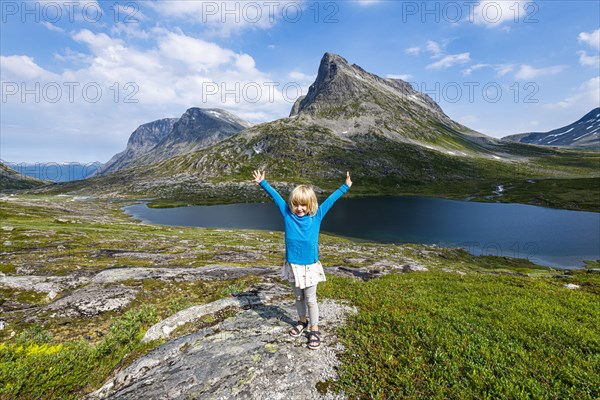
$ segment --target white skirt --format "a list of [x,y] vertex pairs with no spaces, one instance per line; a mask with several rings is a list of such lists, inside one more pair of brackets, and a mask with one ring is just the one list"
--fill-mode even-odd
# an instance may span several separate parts
[[307,265],[295,264],[291,264],[286,261],[282,268],[281,275],[283,279],[286,279],[295,284],[295,286],[301,289],[315,285],[322,281],[326,281],[326,279],[322,265],[319,260],[313,264]]

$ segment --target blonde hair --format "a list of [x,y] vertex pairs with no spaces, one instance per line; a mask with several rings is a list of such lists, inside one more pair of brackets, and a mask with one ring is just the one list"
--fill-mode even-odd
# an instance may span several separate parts
[[311,215],[315,215],[317,211],[318,207],[317,199],[314,191],[311,186],[305,185],[299,185],[291,192],[289,200],[290,207],[294,213],[295,208],[299,205],[306,205],[308,209],[308,213]]

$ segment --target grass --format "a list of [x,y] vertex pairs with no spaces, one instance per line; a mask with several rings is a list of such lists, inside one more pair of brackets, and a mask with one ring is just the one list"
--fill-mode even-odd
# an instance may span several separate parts
[[320,295],[349,301],[361,309],[341,331],[341,339],[346,349],[343,354],[339,380],[333,384],[336,390],[342,390],[351,398],[486,399],[596,399],[600,394],[600,337],[596,326],[600,316],[597,292],[600,282],[597,276],[579,291],[564,289],[562,281],[507,275],[471,274],[463,275],[434,272],[413,274],[393,274],[367,282],[332,276],[320,286]]
[[[347,263],[346,258],[363,258],[367,266],[382,260],[398,265],[411,261],[429,268],[429,272],[389,275],[366,282],[331,275],[319,287],[319,296],[345,300],[360,309],[338,333],[345,347],[337,381],[320,384],[320,390],[341,390],[351,398],[484,399],[490,398],[537,399],[592,399],[600,397],[600,336],[596,327],[600,317],[600,274],[590,272],[599,267],[598,261],[586,261],[586,267],[555,278],[557,272],[522,259],[472,255],[462,249],[415,245],[391,245],[352,241],[341,237],[321,235],[319,252],[324,265],[360,266]],[[68,197],[46,196],[19,196],[17,200],[1,202],[0,242],[4,244],[2,272],[11,275],[57,275],[75,271],[91,274],[109,267],[157,266],[198,268],[220,262],[222,256],[258,252],[264,259],[233,258],[227,265],[251,266],[280,264],[282,257],[283,233],[143,225],[122,214],[119,204],[96,201],[74,202]],[[118,283],[137,289],[136,298],[123,310],[75,320],[50,318],[40,311],[37,322],[26,322],[27,310],[2,314],[9,327],[0,332],[0,399],[24,398],[73,399],[97,389],[112,371],[124,367],[159,343],[141,344],[140,340],[146,329],[157,321],[191,305],[206,303],[238,292],[260,279],[250,276],[235,280],[190,282],[134,279]],[[46,294],[2,287],[0,295],[15,302],[38,307],[47,304]],[[181,327],[175,335],[184,335],[234,315],[230,309]],[[566,290],[566,283],[578,284],[580,289]],[[165,257],[137,258],[148,255]]]
[[15,343],[0,343],[0,399],[36,399],[40,398],[73,399],[79,398],[92,388],[98,387],[113,368],[127,355],[131,358],[140,355],[157,344],[141,344],[141,339],[146,329],[158,320],[156,309],[151,306],[143,306],[125,314],[113,322],[107,335],[97,345],[90,345],[81,340],[62,344],[49,344],[50,336],[38,325],[33,326],[19,335]]

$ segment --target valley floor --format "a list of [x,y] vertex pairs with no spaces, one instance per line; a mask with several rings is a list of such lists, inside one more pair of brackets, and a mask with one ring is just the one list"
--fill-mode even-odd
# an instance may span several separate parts
[[[261,285],[282,285],[277,273],[283,260],[283,234],[279,232],[211,229],[149,225],[130,219],[121,210],[125,203],[65,195],[17,195],[0,198],[0,290],[2,301],[0,305],[0,398],[79,398],[100,388],[109,376],[117,380],[119,372],[174,345],[176,338],[196,336],[181,349],[203,345],[208,331],[222,332],[235,321],[245,321],[244,308],[227,306],[187,321],[163,338],[150,341],[141,340],[151,327],[182,311],[201,305],[230,304],[231,299],[257,294]],[[553,398],[592,399],[600,396],[600,338],[598,334],[600,277],[598,261],[588,263],[586,270],[556,271],[520,259],[472,256],[463,250],[417,245],[384,245],[322,235],[320,253],[329,280],[319,285],[319,295],[324,303],[334,301],[358,311],[337,324],[329,324],[323,362],[336,357],[335,370],[310,383],[318,395],[378,398]],[[298,344],[277,337],[247,363],[269,358],[299,352]],[[254,365],[242,364],[241,368],[253,368],[253,374],[228,383],[243,391],[248,383],[276,378]],[[285,337],[286,325],[278,323],[295,317],[290,310],[267,325]],[[279,308],[293,299],[282,293],[276,300]],[[258,312],[266,305],[252,306],[245,307]],[[216,370],[224,367],[215,361]]]

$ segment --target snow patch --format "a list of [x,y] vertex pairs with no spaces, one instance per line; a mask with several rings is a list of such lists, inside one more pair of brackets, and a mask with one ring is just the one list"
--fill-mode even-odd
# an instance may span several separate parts
[[591,132],[589,133],[587,133],[578,137],[575,139],[573,139],[573,142],[578,140],[585,136],[589,135]]
[[558,136],[568,133],[574,130],[574,128],[570,128],[570,129],[564,132],[556,134],[549,135],[546,137],[551,137]]

